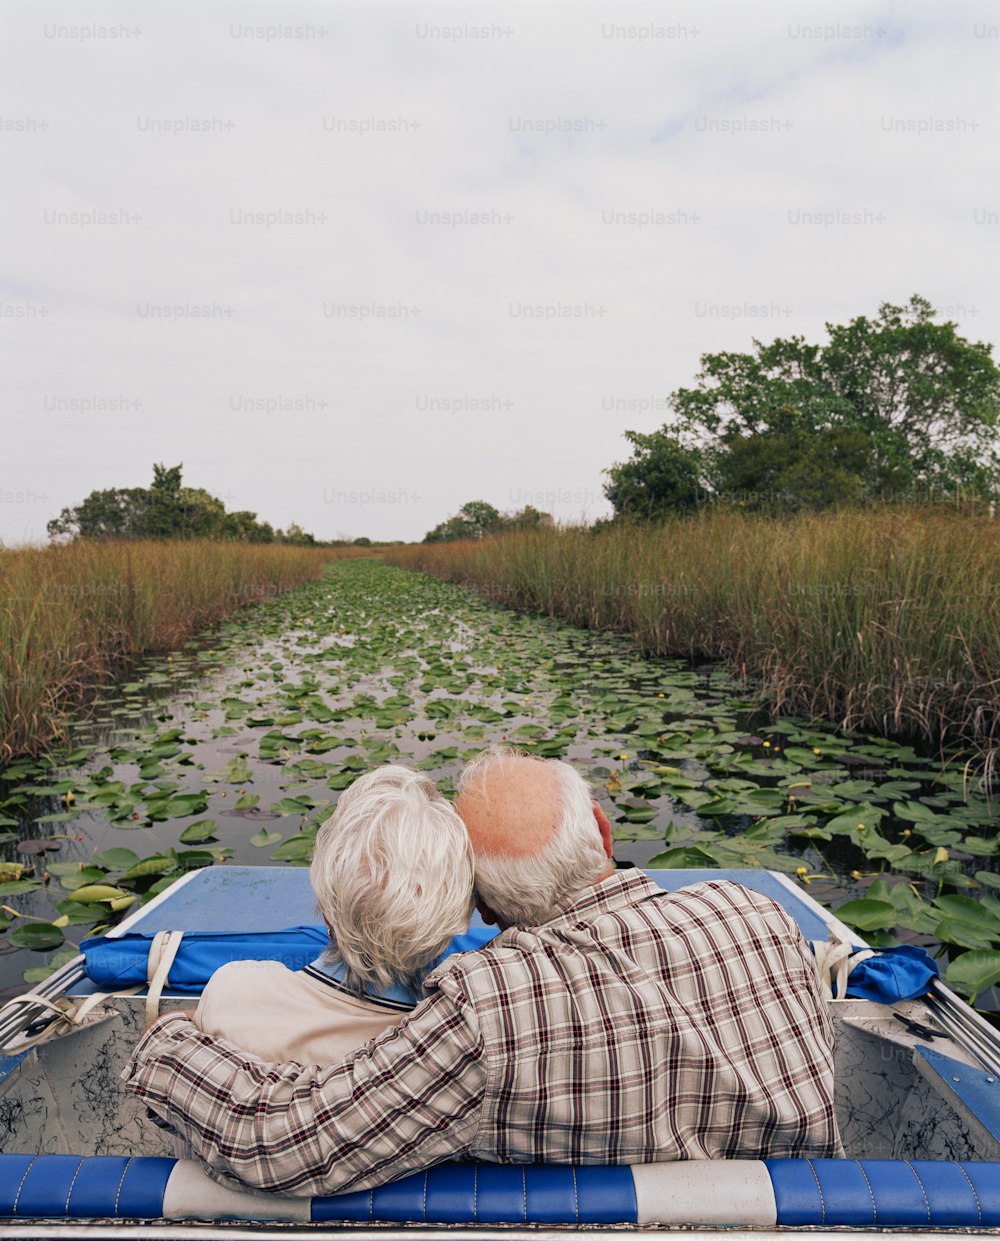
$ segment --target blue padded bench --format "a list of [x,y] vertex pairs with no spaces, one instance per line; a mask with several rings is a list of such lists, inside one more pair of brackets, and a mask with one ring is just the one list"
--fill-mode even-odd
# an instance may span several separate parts
[[1000,1163],[887,1160],[787,1159],[765,1161],[774,1189],[777,1223],[802,1226],[929,1227],[997,1227],[1000,1223]]
[[1,1154],[0,1159],[0,1219],[232,1219],[298,1222],[410,1223],[434,1225],[715,1225],[906,1228],[1000,1228],[1000,1163],[868,1160],[691,1161],[633,1166],[522,1166],[479,1164],[442,1165],[375,1189],[310,1199],[229,1189],[210,1180],[196,1161],[141,1157]]
[[177,1162],[172,1158],[100,1156],[1,1154],[0,1159],[0,1217],[123,1218],[162,1218],[165,1189]]

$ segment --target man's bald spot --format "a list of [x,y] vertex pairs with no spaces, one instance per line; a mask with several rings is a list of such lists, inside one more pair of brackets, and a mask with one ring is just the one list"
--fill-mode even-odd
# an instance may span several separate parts
[[456,802],[456,807],[466,826],[474,851],[494,857],[520,858],[534,854],[547,845],[556,833],[561,812],[560,784],[556,766],[529,757],[511,756],[508,760],[486,769],[475,785],[463,792]]

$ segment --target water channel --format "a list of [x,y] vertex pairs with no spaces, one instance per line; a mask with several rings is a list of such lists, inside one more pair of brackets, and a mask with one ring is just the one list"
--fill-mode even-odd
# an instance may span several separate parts
[[370,560],[333,564],[325,579],[253,607],[181,650],[143,661],[125,682],[106,689],[87,718],[73,725],[69,751],[55,759],[14,761],[0,778],[0,988],[12,995],[69,955],[94,926],[108,925],[194,865],[308,863],[313,833],[357,774],[388,761],[421,767],[447,791],[464,761],[489,743],[513,743],[541,756],[566,758],[585,774],[615,827],[619,865],[769,867],[794,875],[824,904],[847,907],[868,938],[948,946],[944,957],[1000,949],[1000,887],[994,805],[969,779],[959,756],[946,762],[901,744],[790,719],[770,723],[750,691],[720,667],[644,659],[627,636],[590,632],[499,608],[460,587]]

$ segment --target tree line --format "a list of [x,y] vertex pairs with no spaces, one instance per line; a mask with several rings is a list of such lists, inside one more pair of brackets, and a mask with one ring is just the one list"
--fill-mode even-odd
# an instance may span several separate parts
[[293,522],[285,531],[258,520],[256,513],[248,511],[227,511],[224,502],[203,489],[183,486],[181,465],[170,467],[154,464],[152,485],[147,488],[112,488],[93,491],[77,506],[63,508],[59,516],[47,524],[49,536],[94,539],[190,539],[197,538],[258,543],[282,543],[308,546],[317,545],[316,539]]
[[[965,339],[952,321],[939,322],[928,300],[914,295],[904,307],[883,302],[875,318],[860,316],[845,324],[826,324],[827,342],[813,345],[800,336],[753,343],[753,351],[704,354],[693,386],[676,389],[668,398],[673,419],[653,432],[625,431],[632,456],[606,469],[605,493],[614,511],[613,520],[655,520],[715,503],[773,515],[910,499],[991,506],[1000,498],[1000,375],[990,345]],[[47,524],[50,535],[92,538],[201,538],[317,545],[317,540],[296,524],[278,530],[249,511],[228,512],[220,498],[182,484],[182,467],[155,465],[151,487],[97,490]],[[424,543],[480,538],[507,531],[540,529],[553,525],[553,517],[531,506],[506,514],[484,500],[473,500],[425,534]],[[372,546],[370,539],[358,538],[354,545]]]
[[618,519],[654,519],[717,501],[752,511],[783,513],[907,499],[993,503],[1000,490],[998,443],[1000,376],[988,344],[966,341],[952,322],[937,322],[929,301],[915,295],[905,307],[882,303],[874,320],[861,316],[844,325],[826,324],[827,343],[810,345],[802,336],[754,344],[751,353],[725,352],[703,355],[695,385],[670,394],[673,421],[652,433],[625,432],[633,451],[629,460],[610,466],[605,491]]
[[[903,307],[884,302],[873,319],[861,316],[845,324],[826,324],[827,343],[813,345],[800,336],[753,343],[753,351],[704,354],[693,386],[679,388],[667,398],[673,419],[653,432],[625,431],[631,457],[608,468],[604,491],[615,512],[610,522],[656,520],[715,504],[772,515],[908,500],[938,502],[989,511],[1000,497],[998,430],[1000,374],[991,356],[992,345],[966,340],[951,321],[937,322],[930,302],[916,295]],[[475,500],[426,535],[424,542],[469,538],[553,521],[548,514],[502,516],[491,505]]]

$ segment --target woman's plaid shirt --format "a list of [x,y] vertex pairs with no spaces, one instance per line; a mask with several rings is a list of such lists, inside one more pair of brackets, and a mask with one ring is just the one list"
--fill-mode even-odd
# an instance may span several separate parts
[[[442,1161],[461,1157],[498,1162],[633,1163],[693,1158],[842,1155],[834,1110],[833,1031],[809,949],[791,918],[774,901],[734,883],[713,880],[667,895],[638,870],[624,870],[604,879],[561,916],[538,928],[506,931],[483,950],[449,958],[427,978],[429,997],[402,1023],[333,1068],[265,1064],[224,1042],[211,1040],[179,1013],[162,1018],[142,1039],[123,1077],[147,1105],[170,1120],[219,1178],[302,1195],[369,1187]],[[267,996],[261,996],[261,1021],[267,1020]]]

